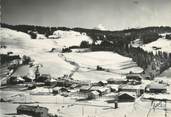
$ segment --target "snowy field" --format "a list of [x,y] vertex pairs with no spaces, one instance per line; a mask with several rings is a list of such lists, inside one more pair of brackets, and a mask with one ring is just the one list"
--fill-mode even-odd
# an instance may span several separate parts
[[[57,53],[51,53],[47,52],[49,51],[53,48],[59,48],[62,46],[58,44],[58,41],[63,41],[64,46],[71,46],[66,44],[68,44],[71,42],[70,38],[66,39],[53,40],[49,39],[31,39],[30,36],[24,33],[15,31],[13,30],[1,28],[0,31],[1,39],[0,41],[2,45],[6,45],[8,47],[5,49],[1,49],[0,53],[6,53],[10,51],[12,51],[14,54],[25,55],[29,56],[37,62],[35,63],[39,63],[43,65],[43,67],[39,69],[41,73],[48,73],[52,75],[54,77],[58,77],[63,75],[64,74],[69,74],[74,67],[68,63],[67,63],[62,59],[59,57]],[[82,40],[81,36],[76,38],[76,41],[73,41],[72,44],[74,45],[78,45],[80,44]],[[86,36],[83,36],[83,38],[86,38]],[[79,40],[81,41],[77,42],[79,38]],[[65,36],[64,38],[66,38]]]
[[[79,65],[80,69],[73,76],[75,79],[96,81],[109,79],[110,78],[120,78],[124,77],[124,74],[128,73],[131,71],[137,73],[139,73],[143,71],[142,68],[138,67],[137,66],[135,62],[133,62],[131,58],[125,57],[122,56],[116,53],[110,52],[100,51],[102,52],[96,52],[78,53],[66,53],[63,55],[67,58],[65,59],[76,62]],[[96,68],[98,65],[107,70],[104,71],[97,71]],[[90,79],[87,79],[88,78]]]
[[157,51],[153,49],[153,47],[162,48],[158,50],[160,51],[169,52],[171,52],[171,40],[166,39],[162,38],[159,38],[159,39],[148,44],[146,44],[140,47],[147,51],[151,52],[155,52]]

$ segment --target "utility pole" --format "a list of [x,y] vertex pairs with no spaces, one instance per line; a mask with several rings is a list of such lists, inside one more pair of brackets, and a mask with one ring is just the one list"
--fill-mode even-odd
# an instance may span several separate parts
[[84,107],[82,105],[82,117],[84,116]]
[[165,101],[165,117],[167,117],[167,101]]

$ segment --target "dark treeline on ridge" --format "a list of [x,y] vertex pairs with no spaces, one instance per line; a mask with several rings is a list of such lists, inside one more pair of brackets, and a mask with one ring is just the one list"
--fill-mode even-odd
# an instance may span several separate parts
[[153,41],[157,39],[158,39],[159,33],[171,32],[171,27],[164,26],[158,27],[152,27],[138,28],[134,28],[125,30],[115,31],[104,31],[93,29],[77,28],[59,27],[46,27],[42,26],[28,25],[10,25],[3,23],[1,23],[1,27],[8,28],[23,32],[28,33],[30,32],[28,31],[35,31],[41,34],[43,34],[47,37],[50,35],[52,35],[54,31],[59,30],[67,31],[70,30],[76,31],[82,33],[84,32],[94,40],[100,40],[104,39],[104,35],[105,35],[105,39],[113,41],[122,40],[124,40],[125,44],[128,40],[128,43],[130,40],[134,40],[138,38],[142,39],[144,43],[152,42]]

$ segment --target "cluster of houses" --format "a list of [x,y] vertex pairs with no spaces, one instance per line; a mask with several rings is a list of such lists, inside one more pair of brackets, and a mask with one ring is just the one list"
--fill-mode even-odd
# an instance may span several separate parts
[[145,93],[166,93],[167,91],[167,85],[162,83],[154,83],[156,82],[146,85],[141,83],[143,78],[140,74],[129,73],[124,80],[124,78],[117,79],[113,79],[111,78],[107,80],[94,83],[84,81],[72,80],[74,79],[61,78],[53,81],[49,79],[47,83],[47,79],[46,81],[46,85],[48,85],[52,87],[52,92],[55,96],[57,94],[61,94],[64,96],[68,96],[74,92],[75,91],[81,98],[84,97],[84,99],[94,99],[107,96],[108,97],[109,96],[110,98],[110,94],[114,94],[112,98],[117,101],[134,101],[136,97],[138,97]]
[[[142,74],[137,73],[133,73],[131,72],[126,75],[126,78],[110,78],[104,81],[100,81],[95,83],[91,83],[90,81],[83,81],[75,80],[71,78],[70,79],[68,75],[65,75],[56,79],[52,78],[50,74],[40,74],[37,70],[37,73],[35,70],[34,78],[28,77],[27,73],[22,75],[23,76],[18,77],[15,73],[11,75],[9,82],[12,83],[16,84],[20,83],[25,84],[23,83],[28,83],[31,85],[27,85],[29,89],[33,89],[37,87],[44,87],[44,86],[52,89],[52,93],[55,95],[60,94],[64,96],[68,96],[74,92],[75,93],[81,97],[83,97],[86,99],[94,99],[106,96],[107,96],[111,97],[107,94],[115,93],[114,94],[112,98],[116,101],[134,101],[136,97],[140,96],[144,93],[166,93],[167,91],[167,87],[165,84],[161,83],[153,83],[146,85],[142,83],[142,80],[151,78],[146,78],[149,76],[142,76]],[[29,67],[29,66],[20,69],[27,69],[24,71],[28,71]]]
[[[113,92],[120,95],[123,94],[119,92],[123,92],[127,93],[123,95],[128,95],[132,97],[133,97],[130,92],[132,92],[134,95],[134,99],[136,95],[137,96],[141,96],[144,92],[149,93],[166,93],[167,89],[167,87],[165,84],[161,83],[154,83],[146,85],[142,84],[142,80],[144,79],[142,75],[137,73],[130,73],[126,75],[126,78],[110,78],[106,80],[97,82],[96,83],[92,83],[89,81],[81,81],[70,78],[66,75],[56,79],[52,78],[50,74],[41,74],[37,75],[35,79],[34,79],[27,77],[27,74],[23,74],[23,76],[19,77],[14,73],[12,76],[11,74],[10,82],[13,83],[28,83],[33,84],[29,86],[28,89],[32,89],[37,87],[35,86],[47,86],[53,89],[52,93],[55,94],[60,94],[61,92],[65,92],[65,94],[66,94],[73,91],[71,90],[76,90],[79,94],[87,98],[88,99],[95,99],[95,98],[103,96],[112,92]],[[28,69],[28,67],[24,67],[27,69]],[[17,82],[16,80],[17,78]]]

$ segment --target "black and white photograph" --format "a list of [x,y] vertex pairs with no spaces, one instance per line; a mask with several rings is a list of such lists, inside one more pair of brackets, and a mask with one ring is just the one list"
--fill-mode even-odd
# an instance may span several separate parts
[[0,0],[0,117],[171,117],[171,0]]

